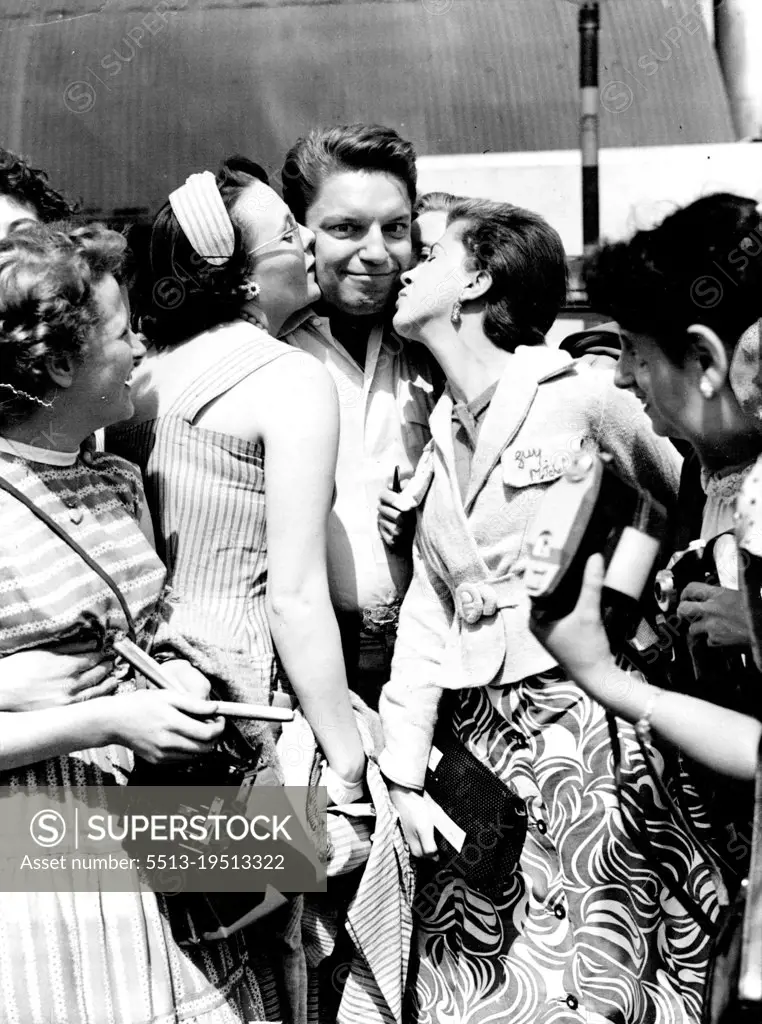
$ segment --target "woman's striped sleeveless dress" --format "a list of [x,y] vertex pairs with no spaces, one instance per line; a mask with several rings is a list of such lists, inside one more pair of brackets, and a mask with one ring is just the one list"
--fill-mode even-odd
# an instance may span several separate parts
[[[202,410],[241,381],[278,358],[295,355],[295,350],[250,324],[238,323],[210,332],[210,355],[205,367],[167,410],[154,418],[118,426],[107,431],[106,447],[140,466],[156,535],[157,550],[168,569],[165,620],[157,630],[155,646],[172,645],[227,691],[231,699],[268,704],[275,689],[290,689],[276,657],[266,613],[267,549],[265,522],[264,446],[198,425],[196,420]],[[261,942],[255,925],[244,933],[270,1020],[282,1019],[277,990],[301,990],[304,965],[292,947],[302,902],[297,901],[263,920]],[[238,720],[243,731],[255,730],[265,757],[277,761],[268,727]],[[142,366],[145,377],[141,386],[154,387],[149,361]],[[295,1012],[292,995],[287,1000]]]

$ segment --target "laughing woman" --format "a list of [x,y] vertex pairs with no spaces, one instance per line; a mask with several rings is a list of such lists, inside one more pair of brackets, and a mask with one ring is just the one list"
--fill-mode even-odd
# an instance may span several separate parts
[[[722,193],[706,196],[668,216],[657,228],[637,232],[630,240],[603,246],[588,262],[585,281],[595,308],[615,317],[621,328],[622,348],[616,371],[616,384],[641,400],[655,432],[690,444],[701,467],[701,491],[695,494],[694,509],[701,512],[697,533],[687,536],[684,542],[702,540],[712,552],[710,572],[718,586],[697,580],[684,587],[676,613],[685,623],[694,660],[710,661],[712,646],[730,654],[748,651],[749,635],[738,587],[736,550],[732,535],[736,498],[762,448],[762,370],[760,366],[762,314],[762,216],[755,200]],[[759,674],[745,672],[739,660],[731,685],[722,669],[701,673],[694,692],[760,717]],[[723,287],[715,276],[720,260],[727,259],[735,287]]]
[[[166,572],[140,526],[144,494],[136,468],[111,454],[80,455],[80,445],[90,434],[132,414],[130,377],[145,348],[130,329],[121,281],[125,242],[121,235],[96,225],[69,233],[33,224],[16,229],[0,245],[0,477],[23,496],[0,491],[0,659],[14,664],[28,691],[16,700],[5,691],[0,716],[0,785],[69,791],[83,799],[86,787],[126,784],[137,754],[154,765],[209,752],[224,728],[211,701],[136,688],[135,682],[110,680],[102,674],[110,665],[70,657],[71,646],[92,638],[95,622],[102,637],[125,627],[122,609],[111,589],[21,498],[45,512],[108,572],[121,590],[142,644],[149,644]],[[127,1024],[236,1024],[263,1016],[264,1004],[241,942],[225,941],[195,958],[176,946],[166,919],[167,899],[148,893],[100,891],[94,878],[90,892],[4,892],[0,927],[0,1024],[103,1024],[106,1020]],[[176,660],[165,668],[181,682],[188,682],[187,664]],[[64,688],[56,658],[81,677]]]
[[[432,440],[406,493],[419,510],[413,582],[403,605],[391,679],[384,690],[380,708],[387,745],[380,760],[414,855],[431,859],[436,851],[432,812],[423,791],[436,719],[525,802],[528,816],[527,838],[505,886],[488,898],[449,871],[444,859],[417,901],[408,1021],[531,1024],[588,1021],[622,1024],[686,1024],[697,1020],[709,938],[664,888],[658,869],[631,836],[644,822],[625,822],[614,774],[613,746],[604,712],[569,678],[529,632],[528,601],[520,580],[526,530],[541,497],[576,449],[609,450],[625,478],[672,505],[680,463],[672,444],[655,436],[636,400],[614,388],[610,374],[578,364],[543,342],[565,296],[565,258],[560,238],[538,215],[502,204],[467,199],[450,209],[447,230],[424,263],[405,273],[394,324],[399,333],[423,343],[444,369],[449,385],[431,417]],[[717,909],[712,876],[693,845],[657,801],[650,801],[646,828],[663,861],[678,878],[688,878],[692,897],[710,915]],[[630,793],[654,790],[630,726],[622,727],[622,787]]]

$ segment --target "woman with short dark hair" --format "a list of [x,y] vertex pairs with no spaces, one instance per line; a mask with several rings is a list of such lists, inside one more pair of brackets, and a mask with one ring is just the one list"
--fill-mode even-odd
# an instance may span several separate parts
[[174,192],[154,220],[147,260],[136,284],[136,309],[151,349],[134,376],[135,415],[107,432],[107,446],[142,468],[159,551],[168,569],[170,615],[155,642],[181,644],[198,668],[236,699],[260,704],[296,697],[327,759],[333,799],[340,804],[361,794],[365,759],[350,703],[338,629],[329,598],[326,565],[326,522],[331,506],[338,434],[337,398],[331,380],[316,360],[274,339],[286,320],[320,296],[313,275],[312,233],[299,226],[258,165],[242,157],[232,157],[218,171],[194,174]]
[[462,198],[443,191],[434,191],[420,196],[414,205],[411,232],[414,259],[418,262],[429,257],[432,246],[443,235],[446,228],[449,212]]
[[[633,679],[624,693],[600,681],[618,677],[599,617],[600,566],[591,566],[584,611],[551,631],[542,631],[543,641],[595,698],[628,719],[650,706],[655,730],[714,771],[750,780],[754,776],[761,711],[760,677],[752,662],[751,631],[739,588],[739,560],[734,535],[737,499],[762,450],[762,217],[756,200],[722,193],[706,196],[671,214],[655,228],[636,232],[629,240],[602,245],[586,263],[587,286],[595,308],[616,317],[621,326],[622,348],[615,374],[616,385],[638,396],[657,433],[677,438],[691,446],[700,466],[700,486],[688,479],[687,494],[696,489],[691,519],[676,552],[687,556],[672,567],[669,660],[672,694]],[[729,861],[728,885],[738,885],[746,868],[748,850],[742,850],[737,837],[749,832],[753,793],[707,772],[710,810]]]
[[[642,854],[623,820],[606,717],[531,636],[528,599],[521,577],[529,523],[547,487],[579,450],[609,450],[624,478],[650,490],[663,504],[673,503],[680,459],[668,441],[657,438],[635,401],[615,389],[610,374],[573,362],[568,355],[549,348],[543,340],[565,298],[565,257],[560,237],[539,215],[487,200],[466,200],[451,207],[446,231],[425,262],[403,274],[394,325],[400,334],[425,344],[447,375],[448,387],[431,416],[432,441],[405,493],[419,509],[413,581],[403,604],[392,672],[380,704],[386,747],[380,759],[414,856],[423,857],[411,962],[409,1022],[443,1019],[538,1024],[587,1018],[624,1024],[667,1024],[698,1019],[709,940],[682,906],[668,900],[657,866]],[[506,882],[488,897],[457,875],[442,852],[430,870],[426,863],[437,851],[433,826],[448,829],[426,798],[426,771],[437,721],[525,803],[528,816],[526,841]],[[648,833],[671,871],[688,882],[692,896],[710,914],[716,910],[711,870],[658,801],[649,809]],[[632,794],[654,787],[631,729],[623,736],[622,787]],[[471,811],[480,809],[476,791]]]
[[[656,433],[678,439],[692,447],[701,466],[701,489],[695,503],[698,508],[705,494],[699,537],[691,534],[684,539],[712,544],[714,566],[706,566],[716,585],[709,585],[703,578],[687,584],[676,611],[688,631],[693,658],[703,662],[720,653],[748,650],[749,636],[738,591],[736,553],[732,535],[736,496],[762,448],[762,370],[760,366],[760,319],[762,315],[762,219],[756,200],[720,193],[704,197],[670,215],[657,228],[637,232],[630,240],[602,246],[587,263],[587,287],[596,308],[617,318],[623,342],[615,377],[617,386],[634,394],[642,403]],[[713,699],[719,687],[727,704],[758,716],[762,710],[757,673],[746,673],[739,659],[730,686],[726,670],[700,672],[695,694]]]

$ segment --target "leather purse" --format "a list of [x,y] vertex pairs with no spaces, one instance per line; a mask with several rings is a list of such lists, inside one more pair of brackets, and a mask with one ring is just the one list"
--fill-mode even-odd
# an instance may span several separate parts
[[460,741],[452,730],[450,717],[441,710],[425,782],[425,795],[432,802],[439,854],[436,870],[448,869],[467,883],[469,887],[491,899],[500,900],[518,863],[526,837],[528,818],[524,800],[509,788]]

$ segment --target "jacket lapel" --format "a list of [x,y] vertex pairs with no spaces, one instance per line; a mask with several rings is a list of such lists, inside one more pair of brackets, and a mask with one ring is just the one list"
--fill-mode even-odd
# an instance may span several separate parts
[[472,461],[471,476],[464,506],[467,514],[505,448],[512,442],[523,424],[531,408],[540,382],[567,370],[572,361],[567,353],[543,345],[538,347],[519,346],[511,358],[492,399],[480,432],[476,451]]
[[445,390],[433,410],[429,419],[429,428],[435,444],[446,466],[448,478],[457,482],[456,476],[452,427],[452,419],[453,401],[448,390]]

